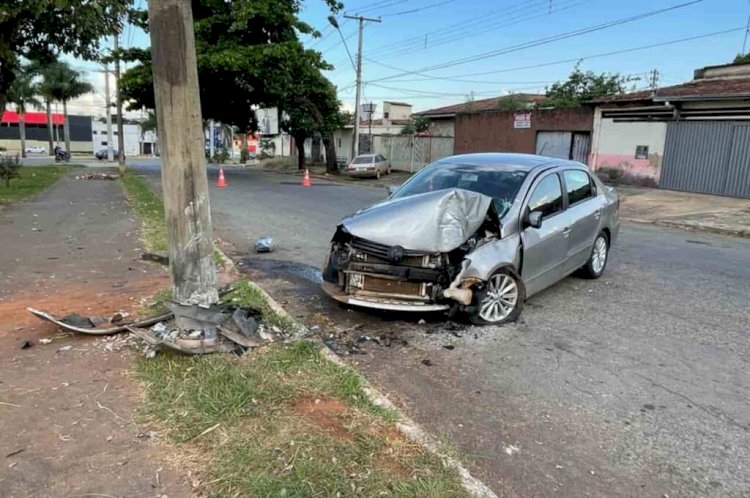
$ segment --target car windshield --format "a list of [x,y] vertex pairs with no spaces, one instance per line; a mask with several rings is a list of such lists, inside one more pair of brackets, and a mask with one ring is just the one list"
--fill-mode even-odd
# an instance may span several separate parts
[[413,177],[394,193],[393,198],[400,198],[433,191],[452,188],[459,188],[480,193],[493,198],[496,211],[501,218],[510,208],[527,174],[526,172],[502,167],[486,165],[468,165],[445,163],[434,163],[421,171]]
[[373,156],[358,156],[353,160],[352,164],[368,164],[373,163]]

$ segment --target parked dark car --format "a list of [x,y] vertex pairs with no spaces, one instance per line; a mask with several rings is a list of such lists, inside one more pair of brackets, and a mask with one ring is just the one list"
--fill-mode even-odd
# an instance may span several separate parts
[[581,163],[553,158],[522,154],[485,153],[448,157],[429,165],[392,193],[388,199],[343,219],[334,234],[330,254],[323,272],[323,289],[335,299],[351,305],[388,310],[425,312],[451,309],[466,313],[475,324],[497,324],[515,320],[519,316],[525,299],[577,271],[587,278],[599,278],[605,270],[610,248],[617,238],[619,227],[619,198]]
[[[96,152],[95,155],[96,159],[101,160],[103,160],[107,159],[108,155],[108,151],[105,147],[105,149],[101,149]],[[118,157],[118,150],[114,149],[113,150],[113,158],[115,161]]]

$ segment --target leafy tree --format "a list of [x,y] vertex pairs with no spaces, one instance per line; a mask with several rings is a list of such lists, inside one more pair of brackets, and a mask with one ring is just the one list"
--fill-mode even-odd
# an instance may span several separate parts
[[[296,84],[297,80],[305,67],[328,68],[317,51],[305,50],[298,38],[297,33],[316,34],[312,27],[298,19],[302,0],[238,0],[231,2],[220,0],[193,1],[193,10],[197,61],[200,85],[202,117],[238,127],[240,132],[256,131],[257,125],[253,106],[277,106]],[[120,79],[121,94],[129,103],[129,109],[154,108],[154,102],[150,55],[147,50],[133,51],[122,55],[141,62],[125,72]],[[334,12],[343,6],[334,0],[324,0]]]
[[408,124],[402,129],[401,134],[409,135],[428,131],[430,123],[430,119],[424,116],[413,116]]
[[60,62],[49,66],[45,77],[49,77],[51,94],[54,100],[62,102],[63,106],[64,124],[63,128],[64,132],[65,146],[66,151],[70,152],[70,144],[69,121],[67,109],[67,104],[70,100],[81,96],[85,94],[93,92],[93,86],[88,82],[82,79],[82,73],[74,70],[66,63]]
[[0,111],[4,111],[7,100],[7,94],[19,68],[21,59],[52,61],[60,52],[86,59],[97,59],[102,33],[113,33],[119,26],[119,20],[127,11],[132,0],[100,0],[83,2],[79,0],[23,0],[21,1],[4,1],[0,10],[0,89]]
[[566,108],[579,107],[585,102],[600,97],[625,93],[625,84],[634,79],[611,73],[596,74],[590,71],[583,72],[577,64],[566,81],[555,83],[545,91],[547,97],[543,104],[546,107]]
[[738,54],[734,59],[732,63],[733,64],[750,64],[750,53],[745,53],[747,54]]
[[19,131],[21,146],[21,153],[22,157],[26,158],[25,115],[29,107],[40,108],[42,104],[37,97],[37,88],[33,81],[34,74],[22,68],[16,76],[8,91],[7,98],[9,102],[15,105],[19,120]]
[[39,61],[32,61],[27,67],[29,72],[40,77],[36,86],[38,95],[44,102],[46,111],[48,134],[48,151],[52,154],[54,138],[54,133],[51,108],[52,103],[55,99],[54,94],[55,92],[54,87],[55,83],[53,79],[54,67],[57,62],[47,63]]

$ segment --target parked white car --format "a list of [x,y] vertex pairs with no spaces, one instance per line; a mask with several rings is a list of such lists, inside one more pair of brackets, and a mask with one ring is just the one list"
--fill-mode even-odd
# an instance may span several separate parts
[[31,146],[26,148],[25,152],[28,154],[32,153],[35,154],[45,154],[47,153],[47,149],[45,147],[41,146]]
[[355,157],[346,169],[346,173],[354,177],[374,177],[379,179],[382,174],[390,174],[391,168],[390,162],[383,156],[379,154],[362,154]]

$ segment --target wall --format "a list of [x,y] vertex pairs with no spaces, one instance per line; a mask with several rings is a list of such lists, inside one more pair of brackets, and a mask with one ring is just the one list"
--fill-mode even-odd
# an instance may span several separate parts
[[[109,143],[111,143],[113,150],[117,150],[118,145],[117,126],[113,121],[112,126],[112,136],[108,138],[107,131],[107,125],[97,120],[91,120],[92,151],[95,152],[107,148]],[[140,145],[141,139],[140,126],[132,124],[123,124],[124,140],[124,154],[129,157],[140,155]]]
[[[595,120],[595,129],[590,164],[594,170],[615,170],[617,175],[621,175],[627,183],[649,184],[651,179],[654,184],[658,184],[660,176],[665,144],[667,123],[663,122],[617,122],[612,118],[601,118],[601,109],[597,109]],[[636,146],[648,146],[648,158],[636,159]]]
[[452,118],[431,119],[429,126],[428,131],[432,136],[448,137],[455,137],[455,118],[451,117]]
[[514,128],[514,116],[517,111],[494,111],[460,114],[456,115],[455,134],[455,154],[478,152],[514,152],[534,154],[536,150],[536,136],[538,131],[591,131],[593,127],[593,111],[587,108],[565,109],[518,111],[525,113],[531,113],[531,128]]
[[[383,115],[384,119],[393,120],[402,120],[409,119],[411,115],[411,105],[401,105],[389,102],[383,102]],[[384,114],[388,113],[387,118]]]
[[[92,139],[91,116],[69,115],[69,123],[71,147],[72,152],[92,152]],[[18,123],[3,123],[0,127],[0,146],[6,148],[11,155],[21,151]],[[26,124],[25,128],[26,140],[26,147],[40,146],[49,149],[48,139],[49,135],[48,128],[46,124]],[[52,126],[57,129],[58,138],[57,142],[64,145],[63,125]]]

